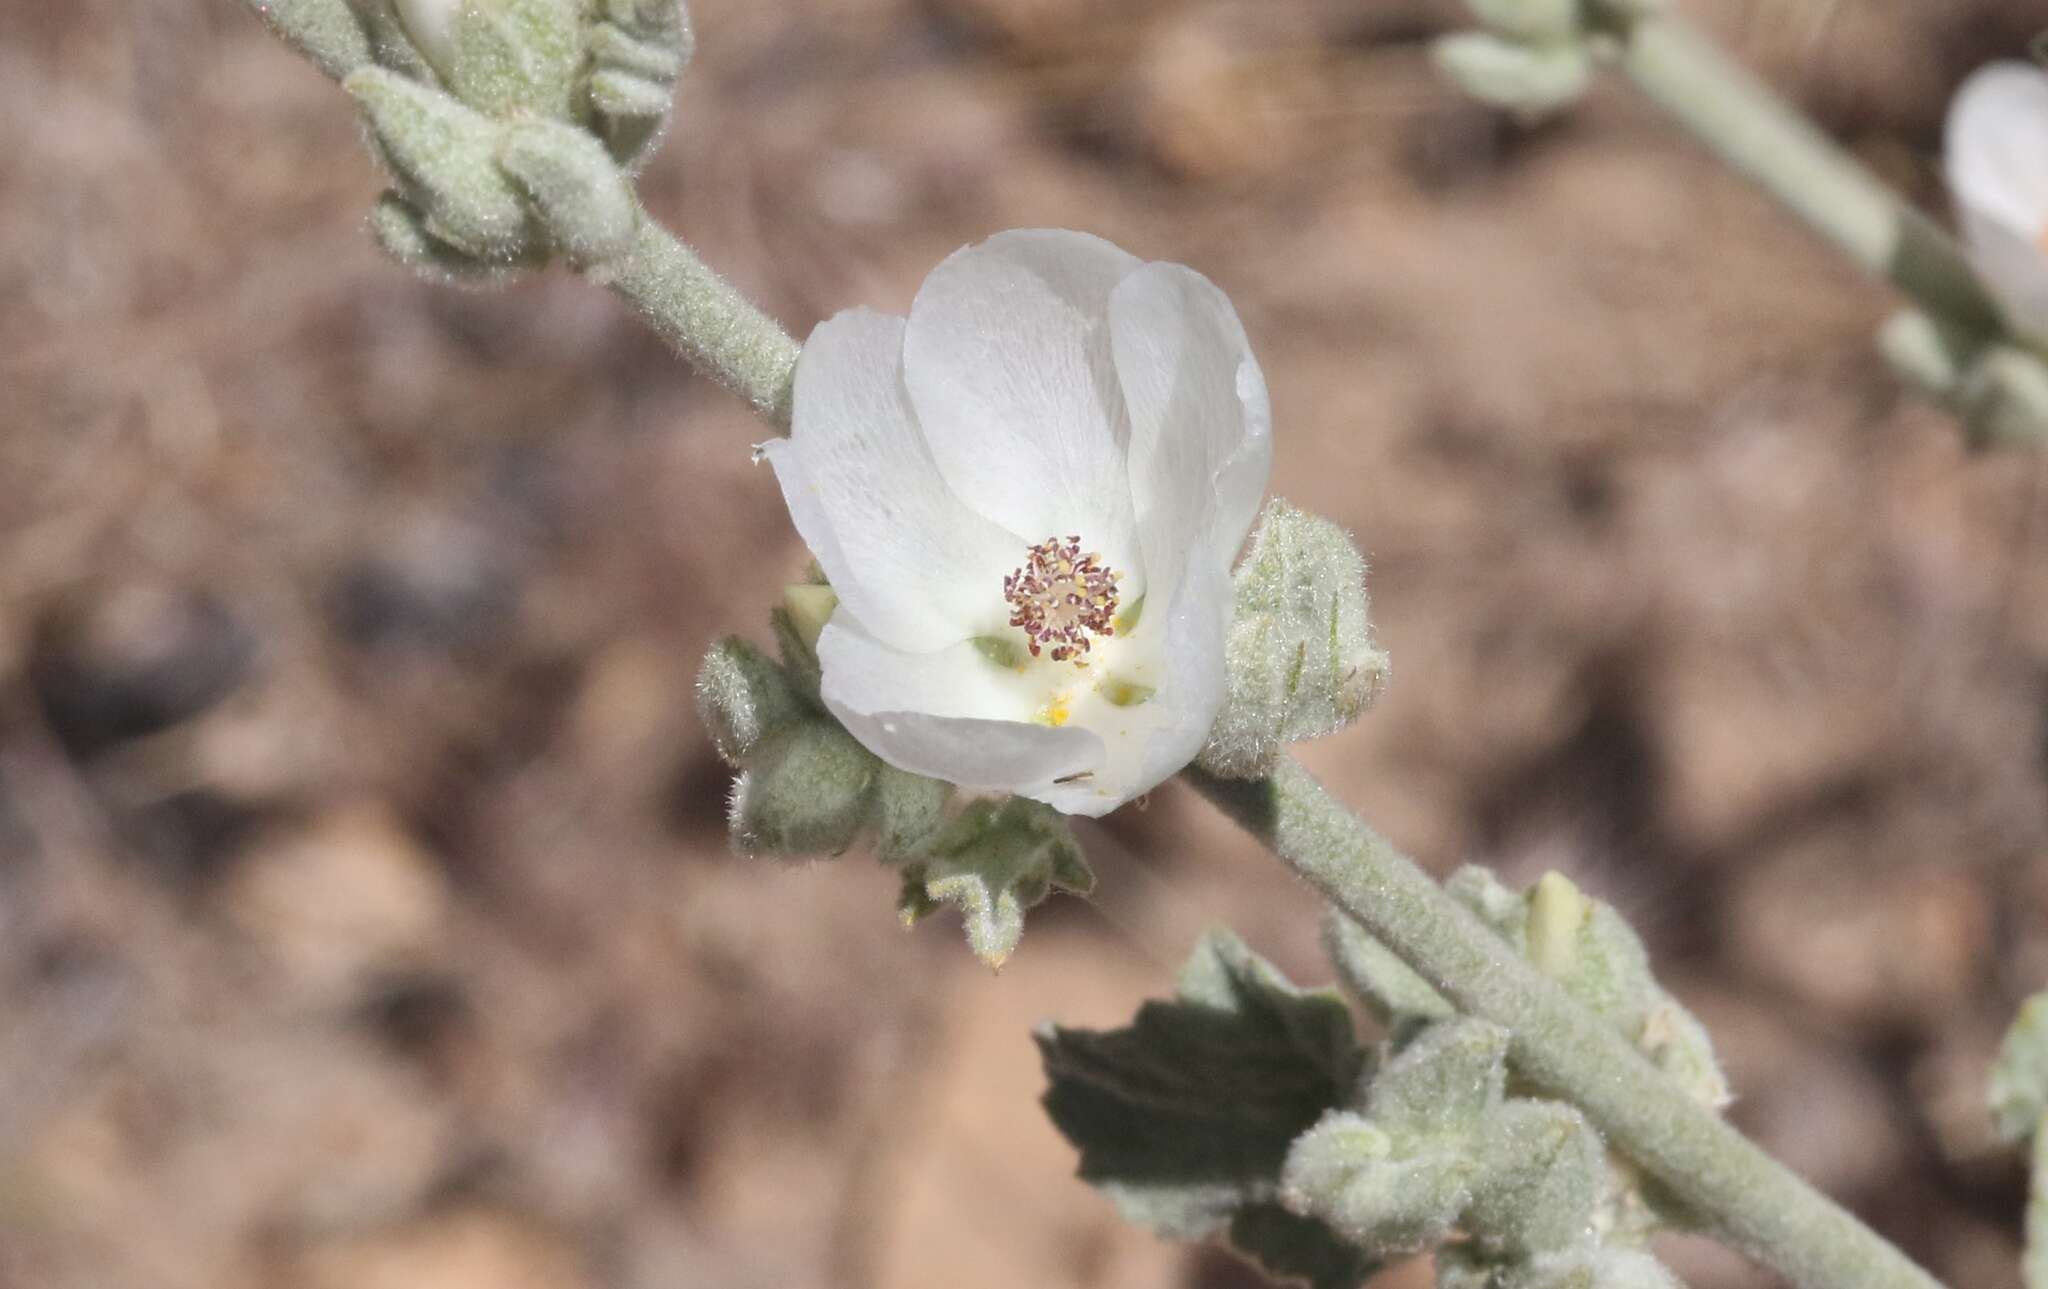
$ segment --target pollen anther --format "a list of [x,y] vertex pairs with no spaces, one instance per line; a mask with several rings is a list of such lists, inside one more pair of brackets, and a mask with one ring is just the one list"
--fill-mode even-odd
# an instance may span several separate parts
[[1004,579],[1004,595],[1013,612],[1008,624],[1023,629],[1031,656],[1049,653],[1053,660],[1084,665],[1095,636],[1113,636],[1119,599],[1116,585],[1120,576],[1102,564],[1098,553],[1081,551],[1078,536],[1052,537],[1029,548],[1025,563]]

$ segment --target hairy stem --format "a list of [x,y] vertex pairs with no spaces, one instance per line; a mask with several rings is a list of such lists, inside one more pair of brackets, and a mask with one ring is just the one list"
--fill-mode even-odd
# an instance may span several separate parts
[[1620,65],[1641,91],[1731,167],[1750,178],[1866,270],[1888,280],[1933,315],[1987,338],[2000,332],[1998,315],[1954,241],[1794,109],[1677,16],[1661,13],[1613,20],[1622,47]]
[[622,297],[697,370],[749,403],[767,422],[786,434],[789,430],[795,367],[800,347],[793,337],[700,259],[694,250],[644,213],[630,245],[621,253],[589,269],[587,274]]
[[1874,1232],[1778,1163],[1665,1077],[1628,1042],[1525,961],[1414,863],[1333,799],[1308,773],[1289,760],[1265,780],[1224,780],[1190,769],[1190,782],[1308,881],[1425,977],[1465,1012],[1509,1028],[1516,1069],[1548,1092],[1580,1107],[1614,1147],[1633,1159],[1703,1218],[1725,1240],[1807,1289],[1937,1289],[1937,1282]]

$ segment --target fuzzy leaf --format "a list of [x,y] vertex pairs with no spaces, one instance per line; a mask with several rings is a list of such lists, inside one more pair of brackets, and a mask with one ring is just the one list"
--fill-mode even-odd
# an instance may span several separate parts
[[1338,1238],[1327,1225],[1317,1219],[1295,1215],[1277,1204],[1265,1203],[1243,1206],[1232,1218],[1227,1234],[1228,1246],[1276,1280],[1317,1289],[1357,1289],[1379,1269],[1379,1264],[1362,1250]]
[[1346,1098],[1366,1061],[1341,998],[1329,991],[1301,991],[1227,931],[1210,932],[1184,969],[1174,999],[1146,1003],[1128,1028],[1104,1032],[1045,1027],[1036,1035],[1051,1085],[1043,1101],[1056,1126],[1081,1152],[1080,1175],[1110,1196],[1129,1219],[1175,1239],[1203,1239],[1225,1232],[1242,1209],[1274,1200],[1291,1142]]
[[1397,1032],[1421,1024],[1454,1017],[1455,1009],[1423,978],[1349,917],[1332,907],[1324,920],[1324,943],[1343,983],[1360,999],[1378,1022]]
[[974,801],[920,848],[920,855],[905,867],[898,912],[908,926],[947,903],[960,909],[971,948],[985,963],[998,968],[1014,951],[1022,936],[1024,913],[1057,889],[1084,895],[1093,889],[1094,877],[1062,816],[1043,805],[1020,797],[999,801]]

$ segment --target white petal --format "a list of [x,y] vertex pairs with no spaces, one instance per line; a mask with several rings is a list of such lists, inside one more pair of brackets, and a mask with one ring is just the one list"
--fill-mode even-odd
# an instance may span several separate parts
[[1947,176],[1974,266],[2017,327],[2037,335],[2048,335],[2048,159],[2048,73],[2018,62],[1995,63],[1974,73],[1956,95],[1947,118],[1945,143]]
[[[1106,755],[1091,775],[1031,794],[1069,814],[1100,816],[1154,788],[1190,763],[1206,741],[1225,698],[1224,646],[1232,593],[1227,571],[1219,561],[1187,560],[1182,582],[1156,610],[1149,610],[1134,636],[1119,643],[1115,675],[1157,689],[1144,704],[1117,708],[1096,695],[1074,706],[1074,722],[1102,736]],[[1212,540],[1207,532],[1193,535],[1196,541]]]
[[1155,585],[1176,579],[1178,558],[1197,529],[1210,529],[1215,553],[1227,568],[1255,517],[1267,483],[1271,461],[1271,411],[1264,379],[1237,315],[1224,294],[1202,275],[1181,265],[1152,262],[1126,278],[1111,296],[1109,313],[1115,363],[1131,418],[1131,478],[1144,554]]
[[919,431],[900,380],[904,320],[857,308],[840,314],[815,328],[798,361],[791,437],[765,445],[795,524],[847,608],[878,637],[901,647],[927,650],[1000,629],[1008,618],[1000,587],[1003,576],[1019,563],[1024,543],[964,506],[947,488]]
[[1094,770],[1104,758],[1103,743],[1094,733],[1072,726],[1054,728],[1031,721],[1037,699],[1018,677],[992,665],[971,645],[963,644],[932,653],[904,653],[878,641],[842,610],[828,623],[819,641],[823,700],[856,739],[890,765],[974,789],[1006,791],[1043,799],[1058,778]]
[[1073,533],[1127,578],[1126,586],[1141,594],[1134,516],[1125,464],[1128,430],[1114,374],[1106,317],[1111,291],[1141,262],[1100,238],[1059,230],[1016,230],[955,253],[930,273],[912,305],[904,353],[905,382],[940,471],[965,503],[1030,542]]

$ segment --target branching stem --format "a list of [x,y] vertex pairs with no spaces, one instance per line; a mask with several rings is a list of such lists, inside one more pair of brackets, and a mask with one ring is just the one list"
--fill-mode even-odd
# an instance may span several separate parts
[[1718,1236],[1807,1289],[1938,1289],[1938,1283],[1891,1245],[1692,1099],[1618,1034],[1520,957],[1413,862],[1327,794],[1307,772],[1288,759],[1266,780],[1221,780],[1190,769],[1192,784],[1467,1013],[1509,1028],[1516,1069],[1550,1093],[1579,1106],[1614,1147],[1634,1160],[1704,1219]]

